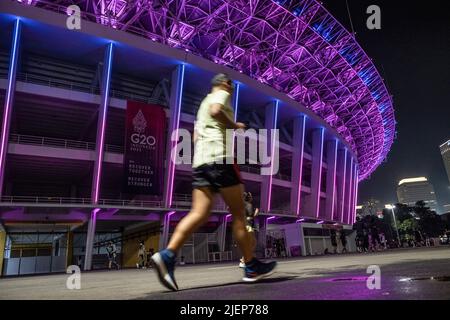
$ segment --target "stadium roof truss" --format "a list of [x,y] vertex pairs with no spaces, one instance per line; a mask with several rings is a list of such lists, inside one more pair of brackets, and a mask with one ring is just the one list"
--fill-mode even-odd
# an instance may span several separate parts
[[360,180],[367,178],[387,156],[395,136],[395,121],[392,99],[374,65],[350,33],[316,0],[291,0],[283,1],[261,0],[82,0],[78,1],[60,0],[55,2],[36,0],[15,0],[22,3],[64,13],[64,9],[73,4],[81,8],[82,18],[147,38],[191,53],[236,70],[272,87],[294,99],[313,111],[339,132],[352,148],[358,158]]

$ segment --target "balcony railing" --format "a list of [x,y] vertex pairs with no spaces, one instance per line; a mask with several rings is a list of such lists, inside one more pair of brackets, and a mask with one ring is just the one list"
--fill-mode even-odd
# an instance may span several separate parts
[[[93,205],[91,198],[54,197],[42,196],[1,196],[1,203],[9,203],[13,204],[17,203],[36,204],[58,204],[62,205],[67,204]],[[151,208],[163,208],[164,206],[162,200],[143,200],[99,199],[98,204],[100,206],[134,207]],[[174,199],[172,206],[173,209],[183,209],[190,208],[192,199],[190,195],[178,195]],[[226,205],[219,201],[213,208],[213,210],[226,211],[227,209]]]
[[91,198],[81,198],[61,197],[57,197],[35,196],[2,196],[0,200],[4,203],[19,203],[42,204],[87,204],[85,205],[93,204]]
[[[54,138],[15,134],[10,134],[10,142],[13,143],[30,145],[45,146],[61,148],[70,149],[95,150],[95,143],[91,142]],[[105,151],[113,153],[124,153],[124,146],[109,145],[105,145]]]
[[[4,203],[19,203],[42,204],[75,204],[92,205],[92,201],[91,198],[56,197],[35,196],[2,196],[0,200]],[[136,207],[162,207],[162,201],[154,200],[149,201],[147,200],[131,200],[109,199],[99,199],[98,205],[107,205],[123,207],[129,206]]]
[[[27,73],[17,73],[17,81],[42,85],[50,87],[62,88],[70,90],[98,95],[101,93],[99,87],[93,86],[86,84],[60,79],[56,79],[49,77]],[[161,104],[161,101],[150,97],[149,96],[126,92],[121,90],[111,89],[110,92],[110,97],[119,99],[139,101],[149,103],[156,103]]]

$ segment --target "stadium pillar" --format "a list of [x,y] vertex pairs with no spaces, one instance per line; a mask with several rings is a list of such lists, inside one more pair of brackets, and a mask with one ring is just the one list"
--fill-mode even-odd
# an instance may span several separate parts
[[270,159],[270,163],[264,165],[267,170],[267,174],[262,175],[261,191],[261,195],[260,200],[261,211],[266,213],[270,212],[271,208],[271,203],[273,175],[273,164],[276,145],[275,144],[275,132],[271,129],[276,129],[277,125],[277,121],[279,102],[280,101],[276,100],[275,101],[267,105],[265,111],[265,128],[268,132],[267,137],[267,154]]
[[225,243],[227,227],[228,215],[222,215],[219,220],[220,222],[220,224],[217,232],[218,238],[219,251],[222,252],[226,251],[225,250]]
[[327,142],[327,173],[326,184],[327,182],[326,191],[326,205],[325,218],[329,220],[333,220],[335,215],[334,215],[336,200],[336,177],[337,155],[338,141],[334,139]]
[[113,44],[109,43],[105,49],[104,64],[101,87],[101,103],[99,107],[96,140],[96,151],[92,184],[91,193],[91,197],[93,204],[97,204],[99,199],[100,189],[100,182],[101,178],[104,153],[105,133],[109,100],[109,95],[113,57]]
[[73,264],[73,231],[69,228],[68,232],[67,233],[67,238],[66,255],[66,268],[71,265]]
[[[101,85],[101,102],[99,107],[96,140],[96,150],[94,167],[91,194],[91,200],[94,205],[98,204],[100,192],[100,182],[101,178],[104,153],[105,133],[109,100],[109,94],[111,79],[113,56],[113,44],[109,43],[105,49],[104,62],[104,66]],[[92,266],[92,254],[95,237],[96,223],[96,216],[100,209],[96,208],[91,213],[88,223],[88,229],[87,234],[85,255],[84,270],[91,270]]]
[[303,164],[304,144],[305,138],[306,116],[300,115],[294,119],[293,124],[293,145],[292,166],[291,164],[292,172],[292,186],[290,198],[290,206],[291,212],[299,216],[301,215],[300,209],[301,201],[301,188],[303,168]]
[[302,256],[306,256],[306,245],[303,226],[301,223],[299,226],[300,245],[301,247],[301,254]]
[[257,241],[257,246],[261,251],[261,258],[265,258],[266,241],[267,227],[267,217],[265,216],[259,216],[259,229]]
[[344,207],[346,178],[346,173],[347,153],[347,149],[340,149],[338,151],[337,168],[337,172],[338,200],[337,221],[343,222]]
[[4,258],[4,254],[6,242],[6,236],[7,236],[6,232],[3,228],[1,224],[0,225],[0,277],[2,277],[3,264]]
[[14,26],[13,32],[8,75],[6,92],[5,93],[5,98],[1,133],[0,156],[0,197],[3,196],[3,189],[6,161],[6,157],[8,146],[9,134],[12,111],[16,84],[16,76],[18,64],[18,58],[20,47],[21,25],[20,20],[16,19]]
[[170,224],[170,217],[176,212],[172,211],[165,214],[164,213],[163,219],[162,232],[161,237],[159,243],[159,249],[161,250],[166,248],[168,243],[169,238]]
[[351,209],[350,211],[351,215],[349,220],[349,224],[353,224],[355,219],[356,209],[356,192],[358,181],[358,174],[356,161],[354,161],[353,170],[352,196],[351,201]]
[[[164,207],[168,208],[172,207],[175,172],[175,164],[172,160],[172,155],[174,155],[176,150],[176,146],[178,142],[178,131],[180,123],[180,119],[183,93],[184,87],[184,81],[185,65],[183,64],[179,64],[172,73],[169,105],[170,109],[170,114],[167,138],[166,158],[165,183],[163,197]],[[172,136],[175,132],[175,140],[172,140]]]
[[350,221],[351,208],[353,179],[353,157],[350,156],[348,160],[347,161],[347,170],[346,174],[347,174],[346,180],[345,195],[344,216],[343,223],[347,223],[347,225]]
[[311,207],[313,216],[318,218],[320,210],[320,197],[321,189],[323,152],[324,136],[324,128],[318,128],[313,131],[312,138],[312,160],[311,183]]
[[359,172],[357,164],[355,168],[354,194],[353,201],[353,205],[352,209],[353,215],[351,223],[355,223],[356,219],[356,208],[358,199],[358,195],[359,177]]
[[85,271],[91,270],[92,266],[92,257],[93,247],[95,239],[96,221],[96,215],[101,210],[97,208],[92,210],[88,223],[88,228],[87,232],[86,245],[85,255],[84,268]]

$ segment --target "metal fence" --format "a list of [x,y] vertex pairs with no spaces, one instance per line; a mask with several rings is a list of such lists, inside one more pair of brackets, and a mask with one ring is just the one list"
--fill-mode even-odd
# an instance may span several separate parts
[[[36,136],[17,134],[10,134],[10,142],[13,143],[30,145],[43,146],[62,148],[67,149],[71,149],[88,150],[90,151],[95,150],[95,143],[93,142],[80,141],[64,139],[47,137]],[[124,151],[124,147],[115,145],[105,145],[105,151],[113,153],[117,153],[122,154]]]

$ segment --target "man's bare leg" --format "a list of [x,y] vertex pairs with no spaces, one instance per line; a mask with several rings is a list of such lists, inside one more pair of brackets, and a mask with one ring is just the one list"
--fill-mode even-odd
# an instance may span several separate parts
[[192,191],[192,208],[188,215],[183,218],[177,226],[170,240],[167,248],[175,253],[182,247],[185,242],[194,231],[208,220],[213,203],[214,195],[209,188],[206,187],[202,188],[197,188]]
[[245,210],[243,196],[244,189],[242,184],[237,185],[220,189],[221,196],[222,196],[226,204],[229,206],[231,214],[233,215],[233,233],[236,240],[243,254],[245,264],[246,263],[252,260],[254,256],[252,247],[251,236],[246,229]]

